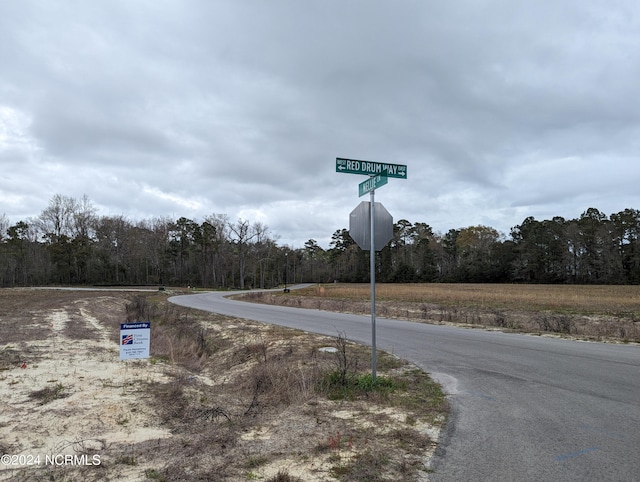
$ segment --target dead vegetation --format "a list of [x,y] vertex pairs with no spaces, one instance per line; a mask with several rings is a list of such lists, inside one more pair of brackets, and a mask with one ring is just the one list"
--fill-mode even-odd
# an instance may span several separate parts
[[39,390],[32,391],[29,395],[29,397],[38,401],[42,405],[67,396],[69,395],[65,393],[65,388],[62,383],[58,383],[52,386],[48,386]]
[[[363,480],[414,479],[425,471],[425,455],[433,444],[425,427],[442,424],[446,402],[438,387],[402,362],[390,356],[382,356],[381,375],[374,384],[366,372],[370,355],[369,349],[349,344],[340,333],[334,339],[306,334],[289,329],[233,320],[211,314],[196,321],[193,313],[174,307],[179,316],[166,323],[160,322],[158,343],[153,350],[157,356],[192,367],[197,376],[180,376],[162,387],[148,387],[146,391],[155,393],[154,402],[163,420],[182,441],[180,447],[169,441],[172,453],[182,452],[181,458],[195,461],[204,468],[194,480],[248,480],[253,479],[282,480],[286,477],[300,477],[304,480]],[[172,465],[154,470],[167,480],[179,480],[186,476],[183,467]],[[397,437],[398,431],[412,432],[419,446],[407,451],[414,444]],[[191,354],[192,359],[174,358],[176,353]],[[178,339],[162,332],[166,330],[182,334]],[[396,430],[382,431],[374,427],[397,426]],[[337,351],[328,353],[319,349],[328,346]],[[372,469],[371,459],[377,460]]]
[[[378,377],[374,382],[369,373],[370,349],[349,343],[340,332],[332,338],[185,309],[166,302],[167,293],[140,295],[48,292],[35,294],[34,308],[20,299],[21,313],[7,308],[7,302],[21,298],[15,291],[1,290],[0,335],[11,332],[13,324],[24,320],[27,326],[21,339],[0,345],[0,390],[13,390],[0,414],[0,445],[6,453],[26,454],[63,447],[66,452],[100,455],[100,466],[19,467],[0,471],[2,480],[59,480],[230,481],[419,480],[428,474],[428,459],[435,446],[439,427],[444,423],[448,404],[440,388],[423,372],[390,355],[378,354]],[[60,351],[72,340],[86,340],[90,350],[82,355],[105,369],[94,374],[76,373],[71,364],[65,372],[56,364],[56,378],[44,374],[27,379],[31,366],[47,364],[47,350],[37,343],[45,341]],[[147,360],[117,361],[118,324],[125,321],[152,321],[151,358]],[[24,440],[17,431],[51,419],[52,425],[46,429],[52,445]],[[20,424],[17,416],[26,410],[32,422]],[[83,399],[96,403],[83,411]],[[92,342],[103,338],[109,349]],[[24,334],[36,334],[35,346]],[[112,366],[120,366],[120,375],[110,371]],[[26,289],[21,296],[32,296]]]
[[[538,334],[549,334],[567,336],[588,340],[627,343],[640,343],[640,286],[527,285],[477,284],[378,284],[376,291],[376,310],[379,317],[403,319],[427,323],[453,324]],[[310,287],[285,294],[281,292],[254,292],[241,296],[244,300],[264,303],[360,314],[370,314],[369,284],[341,284],[337,283]]]

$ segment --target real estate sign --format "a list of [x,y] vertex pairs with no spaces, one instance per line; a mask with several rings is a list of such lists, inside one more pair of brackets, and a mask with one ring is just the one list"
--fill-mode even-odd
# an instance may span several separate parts
[[120,336],[120,360],[143,358],[148,358],[150,349],[150,322],[136,322],[134,323],[121,323]]

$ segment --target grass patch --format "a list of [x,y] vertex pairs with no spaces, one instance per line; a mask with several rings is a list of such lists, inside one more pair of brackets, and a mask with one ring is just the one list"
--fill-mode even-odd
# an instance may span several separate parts
[[252,455],[247,458],[245,465],[248,469],[254,469],[263,466],[269,462],[269,457],[260,455]]
[[291,476],[285,469],[280,469],[276,475],[266,480],[266,482],[302,482],[302,479],[298,478],[299,477]]
[[58,383],[52,386],[46,387],[42,389],[34,391],[29,394],[29,397],[38,401],[42,405],[49,403],[55,400],[67,397],[69,394],[65,393],[65,388],[62,383]]
[[157,470],[155,469],[149,469],[145,470],[145,476],[149,479],[155,481],[162,482],[166,482],[168,479]]
[[361,374],[351,374],[344,378],[339,371],[335,370],[326,374],[320,381],[320,390],[325,393],[330,400],[354,400],[358,398],[366,397],[374,394],[384,398],[399,388],[399,384],[396,380],[382,376],[378,376],[374,379],[371,373]]
[[335,466],[330,470],[330,474],[341,481],[348,482],[382,482],[389,479],[384,475],[389,464],[390,459],[386,452],[369,450],[355,457],[348,462],[339,464]]

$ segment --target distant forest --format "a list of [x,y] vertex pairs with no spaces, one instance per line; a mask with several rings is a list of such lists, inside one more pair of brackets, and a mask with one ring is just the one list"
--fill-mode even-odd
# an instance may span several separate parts
[[[78,199],[56,194],[38,217],[10,225],[6,215],[0,215],[0,287],[40,285],[161,285],[231,289],[266,288],[302,282],[369,282],[369,253],[360,249],[351,238],[347,229],[336,230],[328,249],[323,249],[311,238],[299,249],[278,245],[277,239],[264,224],[215,214],[199,222],[183,217],[176,220],[167,218],[133,221],[121,215],[101,216],[86,196]],[[573,283],[586,284],[640,284],[640,210],[628,209],[608,216],[594,208],[589,208],[577,219],[554,218],[540,221],[530,217],[512,228],[507,238],[491,227],[481,225],[449,230],[446,234],[434,233],[429,224],[401,219],[394,224],[394,238],[384,249],[376,254],[376,279],[381,282]]]

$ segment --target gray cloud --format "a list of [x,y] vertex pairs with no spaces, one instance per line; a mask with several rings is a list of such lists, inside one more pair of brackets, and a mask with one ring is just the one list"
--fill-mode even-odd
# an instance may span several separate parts
[[133,2],[101,1],[78,3],[23,1],[0,5],[0,209],[14,221],[39,214],[56,192],[76,197],[87,194],[103,214],[125,214],[132,217],[184,216],[200,219],[213,212],[255,218],[271,227],[284,243],[300,246],[311,237],[326,245],[333,231],[348,226],[348,213],[357,205],[360,177],[335,173],[335,156],[408,164],[408,180],[392,180],[375,195],[397,219],[426,222],[441,231],[473,224],[488,224],[504,232],[528,216],[576,216],[593,205],[608,213],[635,206],[640,118],[635,83],[640,74],[639,9],[633,2],[460,2],[302,2],[279,0],[271,2],[203,1]]

